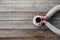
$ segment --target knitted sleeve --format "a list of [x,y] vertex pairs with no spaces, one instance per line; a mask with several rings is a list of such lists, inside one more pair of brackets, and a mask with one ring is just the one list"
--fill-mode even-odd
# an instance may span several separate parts
[[47,18],[50,18],[54,13],[55,15],[55,11],[56,13],[59,9],[60,10],[59,8],[60,6],[59,4],[58,6],[56,6],[53,8],[46,14]]
[[57,28],[53,25],[48,22],[45,23],[45,24],[50,30],[59,35],[60,35],[60,29]]

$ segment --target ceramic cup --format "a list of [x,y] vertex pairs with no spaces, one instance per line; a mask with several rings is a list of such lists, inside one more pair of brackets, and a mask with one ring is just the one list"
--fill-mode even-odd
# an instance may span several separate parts
[[40,24],[42,20],[39,15],[35,16],[34,15],[33,22],[36,26],[41,26],[38,24]]

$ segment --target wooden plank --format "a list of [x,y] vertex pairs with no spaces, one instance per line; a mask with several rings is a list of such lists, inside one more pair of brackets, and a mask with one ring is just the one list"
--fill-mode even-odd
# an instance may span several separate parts
[[47,40],[59,40],[60,38],[58,37],[54,37],[50,38],[45,39]]
[[0,38],[0,40],[22,40],[22,38]]
[[[34,25],[32,21],[0,21],[0,29],[47,29],[47,27],[46,26],[42,26],[38,27]],[[60,21],[50,21],[51,23],[52,24],[56,26],[58,28],[60,28],[59,24],[60,26]]]
[[0,21],[0,29],[46,29],[46,27],[45,26],[41,27],[38,27],[34,25],[32,21]]
[[15,37],[32,37],[34,35],[31,35],[31,31],[29,35],[27,32],[28,31],[16,30],[7,30],[3,31],[5,30],[0,30],[0,38],[3,38],[1,37],[6,38],[12,37],[10,38]]
[[28,38],[24,37],[26,38],[0,38],[0,40],[59,40],[60,38],[57,37],[47,38],[42,37],[38,38],[40,37],[36,38],[32,38],[26,37]]
[[23,4],[28,3],[34,3],[34,0],[1,0],[0,3],[8,3],[6,4],[11,3],[25,3]]
[[[7,21],[9,22],[5,21],[1,21],[0,24],[0,29],[37,29],[39,27],[35,27],[32,22],[22,21],[9,21],[11,22]],[[30,25],[30,26],[29,27],[29,25]]]
[[24,31],[25,30],[0,30],[0,38],[4,37],[3,38],[15,37],[33,37],[32,33],[33,34],[32,32],[34,31],[32,30],[33,31],[29,30],[30,31],[26,30]]
[[58,39],[59,40],[60,38],[58,37],[47,38],[43,37],[32,38],[30,37],[26,37],[22,38],[0,38],[0,40],[57,40]]
[[[35,4],[0,4],[0,8],[1,12],[2,12],[6,11],[4,12],[8,11],[26,11],[24,10],[28,11],[26,10],[31,11],[37,11],[33,9],[35,8],[33,8],[34,6],[33,5]],[[18,5],[19,5],[19,6],[18,7]]]
[[50,21],[51,23],[52,24],[59,29],[60,29],[60,21]]
[[49,20],[52,21],[60,21],[60,16],[56,17],[53,17]]
[[[0,38],[12,38],[12,37],[34,37],[34,38],[32,38],[32,40],[39,40],[39,39],[41,37],[41,38],[46,38],[47,40],[50,40],[51,37],[51,40],[53,40],[53,37],[56,40],[55,38],[58,38],[59,36],[56,35],[57,35],[50,31],[50,30],[32,30],[32,29],[41,29],[41,27],[38,27],[34,25],[32,22],[33,16],[35,16],[35,15],[44,15],[44,13],[42,14],[42,13],[29,13],[29,12],[40,12],[41,11],[41,12],[48,12],[49,10],[55,6],[58,5],[58,2],[60,4],[60,0],[0,0],[0,27],[1,29],[31,29],[31,30],[0,30]],[[60,21],[60,18],[59,17],[54,18],[53,22],[50,22],[55,25],[56,24],[56,28],[57,26],[59,27],[59,24],[60,24],[59,21]],[[24,38],[22,39],[22,38],[20,40],[27,40],[30,39],[31,40],[30,38]],[[21,11],[26,13],[21,13]],[[45,26],[42,26],[43,29]],[[43,39],[40,39],[40,40],[43,40]],[[27,14],[26,11],[28,12]],[[47,37],[46,35],[48,35]],[[18,38],[17,40],[19,40]],[[39,38],[36,37],[39,37]],[[28,11],[30,11],[28,12]],[[20,12],[18,13],[18,12]],[[19,5],[19,6],[18,5]],[[16,12],[16,13],[15,13]],[[52,20],[51,20],[52,21]],[[56,21],[57,20],[57,21]],[[55,21],[56,21],[56,22]],[[58,22],[57,22],[58,21]],[[57,24],[56,23],[57,23]],[[37,38],[37,39],[36,38]],[[47,38],[48,38],[48,39]],[[8,40],[8,39],[7,39]],[[16,40],[16,39],[15,39]]]
[[33,38],[29,37],[31,38],[27,37],[24,37],[23,40],[43,40],[45,38],[43,37],[38,38],[40,37],[31,37]]
[[53,4],[56,3],[54,4],[58,3],[56,4],[60,3],[60,0],[35,0],[37,4],[38,3],[48,3],[46,4],[50,3]]
[[0,12],[0,20],[18,20],[16,21],[23,20],[31,20],[32,22],[33,17],[36,15],[44,15],[46,13],[40,12],[16,12],[12,11],[14,12]]
[[60,0],[1,0],[0,3],[60,3]]
[[[45,15],[46,13],[43,12],[0,12],[0,29],[39,29],[39,27],[35,26],[32,21],[33,20],[33,16],[35,16],[35,15]],[[58,15],[56,13],[53,18],[48,21],[54,21],[52,23],[54,23],[55,21],[59,21],[60,20],[60,18],[59,18],[60,15],[59,15],[60,13],[58,13]],[[44,26],[40,27],[40,29],[47,29],[47,27]],[[56,17],[57,16],[57,17]],[[30,26],[29,25],[30,25]],[[29,26],[29,27],[28,26]],[[59,27],[59,26],[58,26]]]
[[4,12],[17,11],[22,11],[25,12],[23,11],[35,12],[47,12],[52,8],[57,5],[59,4],[0,4],[0,12]]
[[[29,12],[31,13],[27,12],[0,12],[0,29],[39,29],[39,27],[35,27],[35,26],[32,21],[33,20],[33,16],[40,14],[40,13],[31,12],[33,13]],[[42,14],[42,13],[41,12],[41,14]],[[30,25],[30,26],[29,27],[29,25]]]
[[[52,37],[60,37],[58,36],[49,30],[0,30],[0,38],[13,38],[17,37],[15,38],[19,37],[17,38],[22,37],[30,37],[34,38],[43,37],[47,38]],[[46,36],[47,35],[49,36]]]
[[[27,20],[32,21],[34,16],[39,15],[46,15],[46,12],[22,12],[16,11],[18,12],[11,11],[13,12],[0,12],[0,21],[4,20],[8,21],[9,20],[14,21],[14,20],[18,21],[23,20]],[[55,14],[54,14],[52,18],[50,18],[50,21],[59,21],[60,20],[59,16],[60,18],[60,12]]]
[[53,7],[59,5],[57,4],[35,4],[36,8],[37,11],[40,12],[38,11],[43,12],[49,12]]

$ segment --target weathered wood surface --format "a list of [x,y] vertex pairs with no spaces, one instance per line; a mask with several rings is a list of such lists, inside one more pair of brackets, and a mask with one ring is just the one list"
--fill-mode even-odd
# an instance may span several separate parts
[[[39,37],[40,36],[48,38],[49,37],[59,37],[53,33],[49,30],[34,30],[30,29],[32,30],[0,30],[0,38],[7,38],[20,37]],[[47,37],[47,35],[48,35],[48,36]]]
[[[45,15],[46,13],[43,13],[43,12],[37,12],[37,13],[34,12],[22,12],[20,13],[19,11],[18,13],[16,12],[15,13],[11,12],[11,13],[7,13],[5,12],[5,15],[4,12],[0,13],[1,14],[0,16],[2,17],[2,18],[5,17],[6,20],[5,20],[4,19],[2,20],[2,19],[0,19],[0,29],[5,29],[5,30],[0,30],[0,36],[1,38],[12,38],[12,37],[29,37],[30,38],[30,37],[43,36],[42,38],[44,37],[48,39],[50,39],[51,38],[51,40],[53,39],[56,38],[56,39],[59,39],[59,36],[58,36],[55,34],[48,29],[47,28],[46,26],[41,26],[41,27],[38,27],[36,26],[32,23],[33,16],[40,14],[39,15]],[[51,22],[52,24],[55,25],[57,28],[60,28],[59,26],[60,25],[59,17],[60,17],[59,13],[60,14],[60,12],[57,13],[48,21]],[[36,30],[31,29],[30,31],[29,29],[25,30],[24,29],[21,29],[19,30],[20,27],[24,28],[24,27],[30,28],[30,27],[36,27],[39,28],[39,30],[37,29]],[[12,20],[15,17],[16,18],[17,17],[17,18],[19,17],[22,18],[21,20]],[[13,18],[8,20],[8,18],[6,17]],[[13,30],[6,30],[6,29],[9,29],[9,28]],[[27,18],[27,19],[24,19],[24,18]],[[31,18],[30,20],[29,18]],[[15,29],[17,29],[16,31]],[[47,37],[46,35],[48,35]],[[27,40],[28,38],[26,38]],[[14,15],[14,14],[16,14]],[[18,15],[18,14],[20,14]],[[34,14],[36,14],[34,15]],[[24,15],[22,16],[22,15]],[[16,13],[17,13],[17,14]],[[12,15],[13,15],[13,16]],[[23,18],[22,17],[23,17]],[[27,17],[28,17],[28,18]],[[58,19],[57,18],[58,18]],[[53,20],[54,19],[54,20]],[[47,30],[46,30],[47,29]],[[34,39],[34,38],[33,38]],[[39,39],[39,38],[38,39]]]
[[43,12],[47,12],[52,8],[57,5],[59,4],[27,4],[29,3],[25,4],[21,3],[23,4],[11,4],[13,3],[7,4],[2,4],[4,3],[0,4],[0,12],[5,12],[10,11],[8,12],[13,11],[24,11],[37,12],[41,12],[39,11]]
[[[39,27],[37,27],[33,24],[33,22],[32,22],[33,18],[35,15],[45,15],[46,13],[43,13],[43,12],[6,12],[4,13],[4,12],[2,12],[0,13],[0,29],[39,29]],[[48,20],[51,21],[55,25],[56,24],[57,27],[59,27],[60,24],[59,24],[59,22],[57,22],[58,21],[60,20],[59,16],[60,17],[60,12],[56,13],[51,19]],[[42,27],[42,29],[46,28],[46,27]],[[57,23],[55,23],[56,21]],[[58,25],[57,24],[58,24]],[[30,25],[30,26],[29,25]],[[28,27],[29,26],[29,27]]]
[[48,38],[44,39],[44,37],[40,37],[36,38],[35,36],[35,38],[31,38],[27,37],[28,38],[6,38],[8,39],[4,38],[3,39],[1,38],[0,40],[59,40],[60,38],[56,39],[58,38]]
[[[60,0],[0,0],[0,40],[59,40],[60,39],[60,37],[52,32],[45,25],[44,26],[38,27],[34,25],[32,22],[32,20],[35,15],[45,15],[52,8],[55,6],[60,4]],[[57,13],[48,21],[51,22],[53,25],[55,25],[57,28],[60,28],[59,26],[60,26],[60,13]],[[25,28],[25,29],[24,28]],[[27,29],[26,28],[27,28]],[[32,29],[31,28],[32,28]],[[12,30],[11,30],[12,29]],[[25,30],[26,29],[26,30]],[[4,39],[3,39],[4,38]],[[7,39],[6,39],[7,38]]]
[[43,11],[41,12],[47,12],[52,8],[60,3],[60,0],[16,0],[18,1],[14,0],[1,0],[0,3],[0,12],[15,11],[31,11],[34,12],[32,11],[37,12]]
[[[8,13],[4,13],[4,12],[2,12],[0,13],[0,29],[38,29],[38,27],[35,27],[35,25],[33,24],[32,20],[33,20],[33,16],[35,16],[35,15],[39,15],[40,13],[34,13],[34,12],[30,13],[29,12],[10,12],[10,13],[8,12]],[[42,13],[41,13],[42,14]],[[30,25],[30,26],[29,25]],[[29,26],[29,27],[28,27]]]
[[[5,21],[3,20],[8,21],[32,21],[33,17],[37,15],[46,15],[48,13],[44,12],[16,12],[12,11],[14,12],[0,12],[0,21]],[[55,13],[51,19],[52,21],[59,21],[60,19],[59,20],[60,14],[60,12],[56,13]],[[54,20],[52,20],[52,19],[53,19]]]
[[55,3],[53,4],[57,3],[60,3],[60,0],[0,0],[0,3]]
[[[0,40],[14,40],[15,39],[15,40],[57,40],[58,39],[59,40],[60,38],[60,37],[53,33],[50,30],[0,30]],[[14,35],[12,36],[12,35]],[[13,36],[15,36],[13,37]]]

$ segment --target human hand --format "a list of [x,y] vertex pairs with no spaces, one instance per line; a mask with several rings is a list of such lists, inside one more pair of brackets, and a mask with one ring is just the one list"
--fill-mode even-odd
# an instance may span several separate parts
[[40,26],[46,22],[42,21],[44,20],[46,21],[47,19],[46,18],[48,17],[44,16],[36,15],[33,19],[33,23],[38,26]]
[[40,16],[41,19],[44,19],[39,23],[36,22],[37,24],[41,26],[41,25],[46,23],[47,17],[45,16]]

